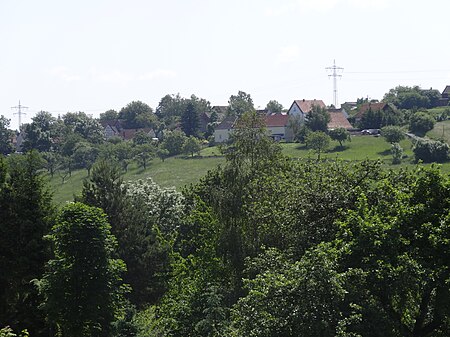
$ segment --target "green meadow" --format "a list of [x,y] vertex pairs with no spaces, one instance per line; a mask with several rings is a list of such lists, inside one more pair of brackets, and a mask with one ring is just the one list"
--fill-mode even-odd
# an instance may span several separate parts
[[[151,178],[162,187],[174,187],[179,190],[196,182],[210,170],[225,162],[218,147],[208,147],[201,151],[200,156],[190,157],[170,157],[163,162],[155,157],[145,171],[134,164],[130,165],[129,170],[124,175],[124,181]],[[351,161],[374,160],[381,160],[385,166],[393,168],[411,166],[415,166],[411,140],[407,139],[400,142],[405,154],[401,165],[392,165],[392,156],[390,152],[390,145],[382,137],[353,135],[350,142],[345,142],[342,148],[337,142],[331,142],[329,149],[321,154],[321,158],[331,160],[338,159]],[[50,184],[54,192],[55,201],[62,203],[73,200],[73,196],[81,192],[83,181],[88,177],[86,169],[73,172],[64,184],[61,177],[56,173],[53,178],[49,178]],[[317,158],[317,154],[307,149],[304,144],[292,143],[280,143],[283,153],[292,158]],[[444,134],[450,136],[450,122],[445,121],[437,124],[435,129],[430,132],[430,136],[437,135],[444,127]],[[446,172],[450,172],[450,163],[444,163],[441,168]]]

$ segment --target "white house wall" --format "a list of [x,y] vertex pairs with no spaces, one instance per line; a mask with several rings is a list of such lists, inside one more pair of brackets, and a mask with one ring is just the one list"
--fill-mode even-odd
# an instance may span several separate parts
[[230,130],[226,129],[218,129],[220,130],[215,130],[214,135],[216,144],[217,143],[221,143],[226,142],[229,140],[230,134]]

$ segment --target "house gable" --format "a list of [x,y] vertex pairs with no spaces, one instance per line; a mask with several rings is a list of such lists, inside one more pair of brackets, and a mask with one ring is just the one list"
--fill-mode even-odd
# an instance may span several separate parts
[[288,111],[289,116],[290,115],[299,115],[303,117],[304,118],[308,112],[312,110],[313,106],[318,106],[321,108],[326,108],[326,106],[322,100],[315,100],[317,99],[309,100],[303,99],[301,100],[294,100],[294,101]]

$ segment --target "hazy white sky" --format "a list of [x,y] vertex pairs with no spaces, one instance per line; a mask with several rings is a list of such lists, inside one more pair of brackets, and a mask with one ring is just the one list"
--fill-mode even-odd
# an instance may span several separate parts
[[419,85],[424,88],[432,87],[442,91],[450,82],[450,1],[444,0],[158,0],[0,0],[0,113],[10,119],[13,127],[17,127],[17,117],[11,107],[20,102],[29,108],[23,121],[29,121],[39,109],[62,114],[69,111],[82,111],[95,115],[110,109],[119,109],[134,100],[142,100],[155,109],[163,95],[179,93],[186,97],[194,94],[210,101],[212,105],[226,105],[229,97],[241,90],[251,94],[256,107],[263,107],[273,98],[287,107],[296,99],[322,99],[327,104],[333,103],[333,84],[325,68],[334,64],[343,67],[342,78],[338,80],[339,102],[352,101],[359,97],[381,98],[385,92],[398,85]]

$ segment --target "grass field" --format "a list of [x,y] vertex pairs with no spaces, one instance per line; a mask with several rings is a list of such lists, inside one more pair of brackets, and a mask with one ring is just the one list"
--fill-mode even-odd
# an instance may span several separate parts
[[[131,180],[144,179],[148,177],[153,178],[155,182],[164,187],[169,187],[173,186],[179,190],[183,187],[196,182],[210,170],[225,162],[218,147],[211,147],[201,150],[201,157],[187,158],[177,157],[167,158],[164,163],[158,159],[153,160],[145,171],[131,164],[129,170],[124,176],[124,181]],[[407,139],[400,143],[405,153],[402,165],[391,166],[392,156],[390,152],[390,145],[381,137],[354,135],[351,142],[344,143],[344,147],[340,148],[338,142],[332,142],[328,151],[322,154],[323,159],[338,159],[353,161],[358,161],[367,159],[374,160],[380,160],[388,167],[402,167],[414,165],[411,140]],[[81,192],[83,180],[87,178],[87,170],[74,171],[70,178],[63,184],[60,176],[56,173],[53,179],[49,179],[54,192],[54,197],[57,202],[73,201],[73,196]],[[303,144],[291,143],[281,143],[282,150],[285,155],[294,158],[316,158],[316,154],[307,149]],[[450,173],[450,163],[442,164],[442,170]],[[448,127],[450,137],[450,123],[444,127]]]
[[432,130],[427,133],[427,136],[434,139],[443,139],[446,143],[450,144],[450,120],[446,120],[446,121],[437,122]]

